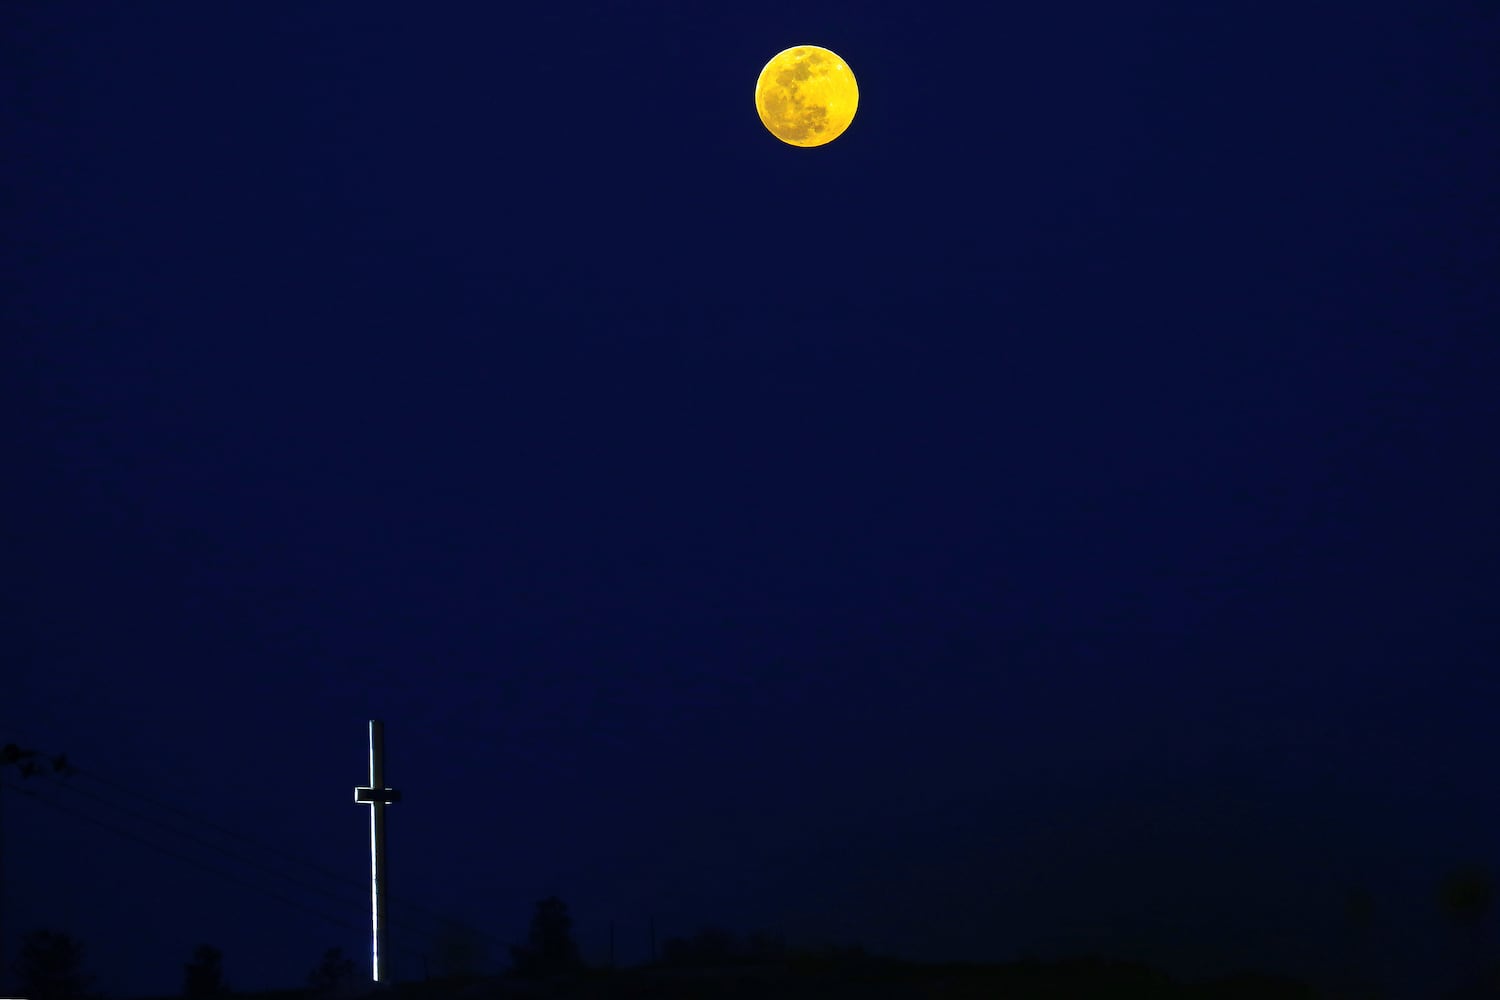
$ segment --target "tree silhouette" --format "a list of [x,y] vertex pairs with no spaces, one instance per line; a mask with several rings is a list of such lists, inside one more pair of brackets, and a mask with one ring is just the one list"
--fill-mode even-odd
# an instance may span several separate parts
[[1367,984],[1373,973],[1370,967],[1378,957],[1374,946],[1376,925],[1379,919],[1379,908],[1375,897],[1366,887],[1357,885],[1346,889],[1343,896],[1343,913],[1351,945],[1349,957],[1350,965],[1348,972],[1349,988],[1357,995],[1368,995],[1373,989]]
[[1478,978],[1484,925],[1494,905],[1495,889],[1492,875],[1486,867],[1476,864],[1468,864],[1454,868],[1440,882],[1438,895],[1440,906],[1450,922],[1459,928],[1466,938],[1467,975]]
[[87,996],[93,978],[84,972],[84,949],[81,942],[65,932],[38,930],[27,934],[23,940],[18,968],[20,980],[20,993],[30,1000],[78,1000]]
[[582,964],[577,945],[572,936],[572,920],[563,901],[554,896],[537,902],[530,928],[528,944],[511,947],[513,973],[523,977],[541,977],[578,970]]
[[207,944],[201,944],[194,950],[191,961],[184,965],[184,977],[183,996],[189,1000],[204,1000],[225,995],[229,992],[224,982],[222,964],[222,951]]
[[787,949],[784,935],[780,931],[766,930],[751,932],[746,942],[747,955],[752,962],[765,963],[780,961],[786,957]]
[[75,770],[68,762],[65,754],[47,756],[35,750],[20,747],[12,742],[0,748],[0,766],[14,766],[23,778],[49,773],[66,777],[75,774]]
[[1494,883],[1488,869],[1481,865],[1470,864],[1455,868],[1446,875],[1440,885],[1440,901],[1446,915],[1457,925],[1469,929],[1481,926],[1491,910],[1494,902]]
[[326,950],[318,966],[314,968],[308,977],[309,992],[319,997],[342,996],[352,992],[356,981],[355,962],[350,958],[346,957],[340,947],[333,947]]

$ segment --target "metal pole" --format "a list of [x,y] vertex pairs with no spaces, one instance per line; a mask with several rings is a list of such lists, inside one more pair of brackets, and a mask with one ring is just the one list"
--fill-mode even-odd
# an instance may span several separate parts
[[[7,989],[9,980],[9,956],[5,948],[5,941],[3,933],[3,912],[4,906],[5,884],[3,865],[3,815],[0,815],[0,989]],[[3,800],[3,788],[0,788],[0,800]],[[3,807],[0,807],[0,814],[3,814]]]
[[400,792],[384,786],[383,722],[373,720],[369,722],[370,786],[355,787],[355,802],[369,805],[371,812],[371,889],[372,911],[372,978],[376,983],[388,981],[386,935],[388,924],[386,909],[387,892],[385,810],[388,805],[400,800]]
[[[373,979],[377,982],[387,982],[386,911],[385,901],[387,881],[386,852],[385,802],[371,803],[372,900],[373,942]],[[370,788],[385,789],[383,722],[373,719],[369,723],[370,766]]]

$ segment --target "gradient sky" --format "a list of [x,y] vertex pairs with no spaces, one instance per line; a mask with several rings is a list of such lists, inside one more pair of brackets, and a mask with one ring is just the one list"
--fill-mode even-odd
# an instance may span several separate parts
[[[935,958],[1102,951],[1196,974],[1247,965],[1327,978],[1357,959],[1395,981],[1426,983],[1452,966],[1432,886],[1451,864],[1500,861],[1496,758],[1500,329],[1500,7],[1486,2],[921,4],[815,2],[792,4],[313,5],[8,3],[0,7],[0,391],[5,411],[3,741],[68,754],[83,774],[4,794],[3,948],[29,927],[61,926],[86,940],[102,987],[119,995],[176,991],[193,944],[217,944],[236,987],[297,985],[329,944],[362,954],[367,818],[350,791],[363,779],[366,719],[387,721],[394,893],[513,942],[542,895],[567,900],[587,957],[642,958],[652,915],[662,938],[713,923]],[[757,121],[750,91],[767,58],[798,42],[832,47],[859,77],[861,109],[845,136],[811,151],[779,144]],[[330,869],[348,891],[342,904],[260,874],[245,888],[196,866],[214,855],[147,822],[157,816],[212,839],[229,826]],[[1372,941],[1351,944],[1340,898],[1348,885],[1368,886],[1379,906]],[[406,946],[427,949],[432,927],[408,909]]]

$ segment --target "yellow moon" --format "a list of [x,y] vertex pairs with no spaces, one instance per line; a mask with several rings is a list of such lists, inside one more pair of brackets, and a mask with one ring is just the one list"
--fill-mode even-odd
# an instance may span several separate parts
[[797,146],[812,147],[830,143],[847,129],[857,109],[858,89],[852,71],[834,52],[818,46],[804,45],[788,48],[774,56],[760,72],[755,93],[757,111],[765,127],[781,141]]

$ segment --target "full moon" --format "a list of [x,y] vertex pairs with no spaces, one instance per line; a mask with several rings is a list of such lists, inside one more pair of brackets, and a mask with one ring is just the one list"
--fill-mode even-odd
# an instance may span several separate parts
[[756,108],[765,127],[781,141],[797,146],[810,147],[826,144],[841,135],[852,121],[858,102],[858,89],[852,71],[834,52],[818,46],[803,45],[788,48],[774,56],[761,71],[755,90]]

